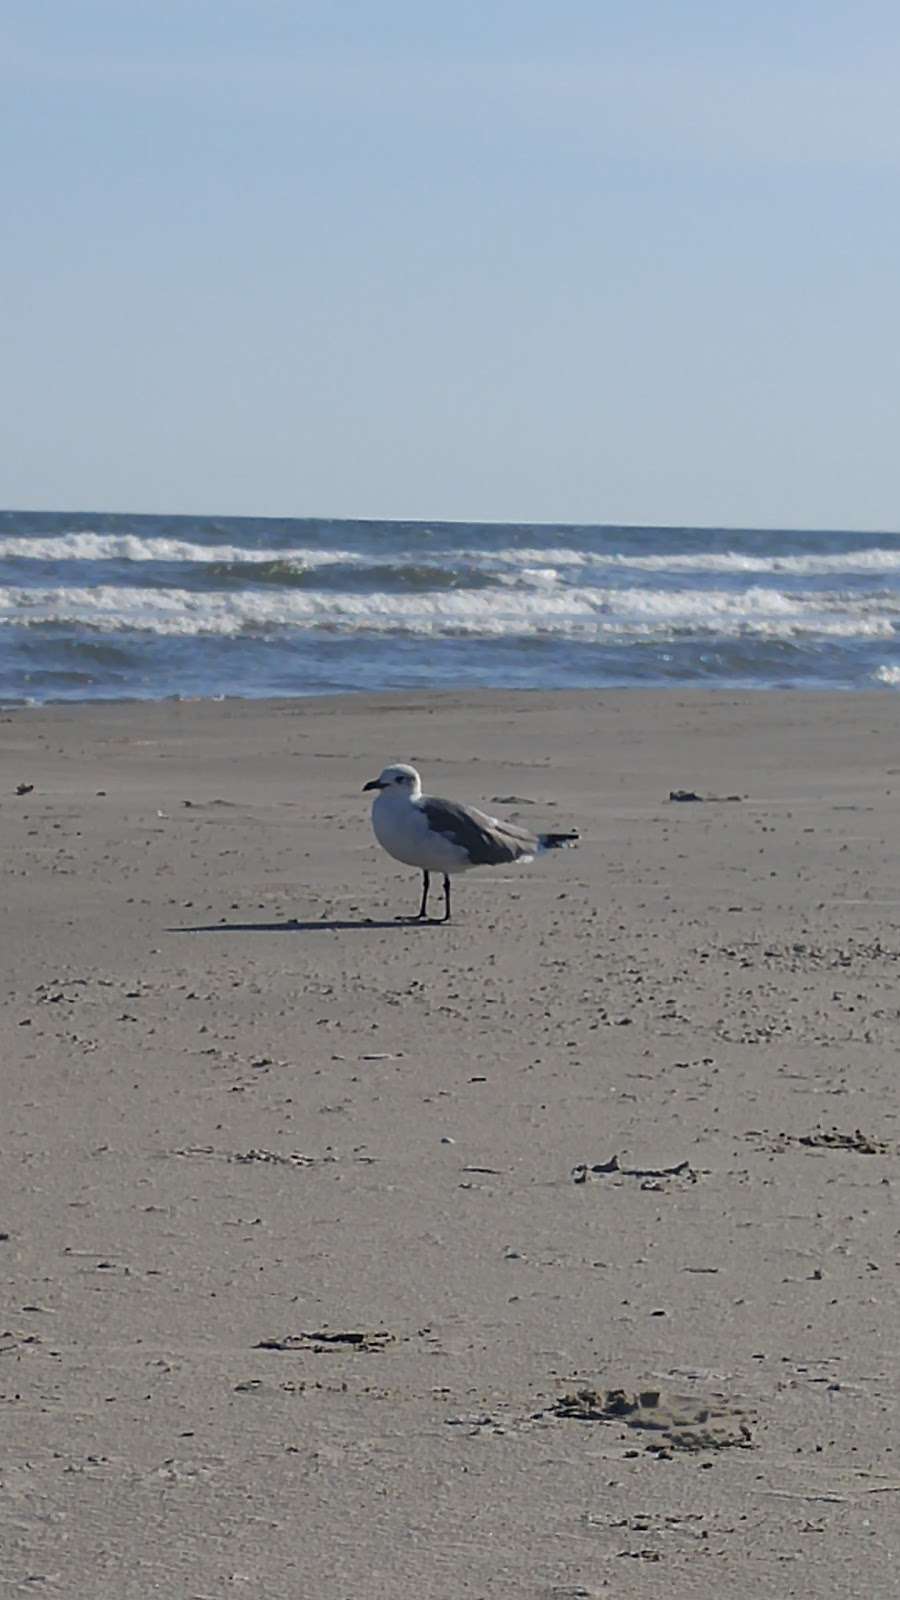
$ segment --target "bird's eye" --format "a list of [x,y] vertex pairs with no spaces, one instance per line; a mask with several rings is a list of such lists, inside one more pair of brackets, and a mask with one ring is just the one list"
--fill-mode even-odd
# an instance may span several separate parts
[[402,775],[395,777],[395,783],[402,784],[404,780]]

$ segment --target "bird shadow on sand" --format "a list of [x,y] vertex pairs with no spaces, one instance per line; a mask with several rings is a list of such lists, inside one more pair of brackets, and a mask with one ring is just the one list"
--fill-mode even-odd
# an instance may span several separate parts
[[166,928],[166,932],[171,934],[276,933],[299,934],[326,931],[376,931],[432,928],[446,925],[439,919],[420,919],[413,917],[398,917],[388,920],[369,919],[349,920],[338,919],[309,921],[291,920],[283,922],[223,923]]

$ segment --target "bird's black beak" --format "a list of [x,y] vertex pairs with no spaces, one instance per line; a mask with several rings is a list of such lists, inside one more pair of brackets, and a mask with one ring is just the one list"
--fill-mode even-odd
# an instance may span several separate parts
[[363,792],[369,791],[375,789],[381,789],[383,786],[379,778],[368,782],[363,787]]

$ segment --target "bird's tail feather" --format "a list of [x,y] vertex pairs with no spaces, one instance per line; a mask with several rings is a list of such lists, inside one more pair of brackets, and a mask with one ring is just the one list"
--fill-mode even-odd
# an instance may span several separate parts
[[576,847],[579,841],[579,835],[577,831],[572,831],[565,833],[549,833],[540,835],[538,840],[540,852],[559,848]]

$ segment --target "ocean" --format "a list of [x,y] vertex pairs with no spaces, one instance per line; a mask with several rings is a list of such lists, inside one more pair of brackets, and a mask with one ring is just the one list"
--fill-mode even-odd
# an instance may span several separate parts
[[900,534],[624,527],[44,513],[0,512],[0,702],[6,706],[69,700],[294,696],[347,691],[449,687],[574,688],[702,686],[731,689],[900,687]]

